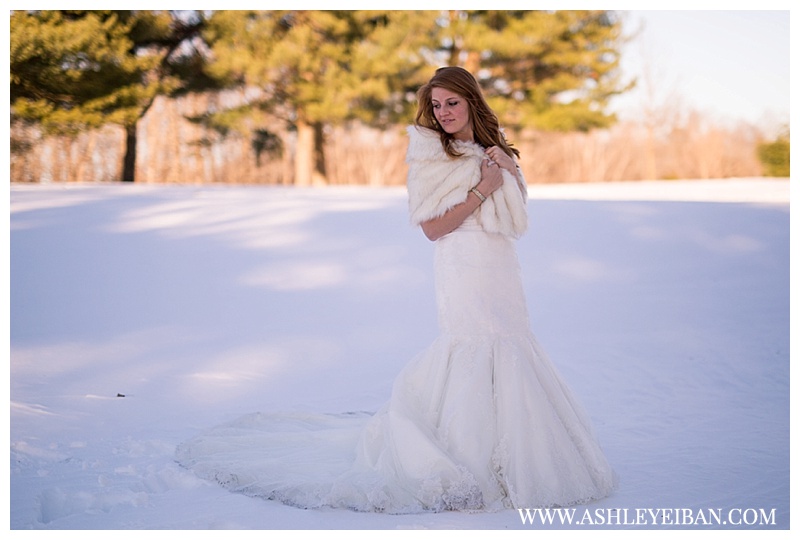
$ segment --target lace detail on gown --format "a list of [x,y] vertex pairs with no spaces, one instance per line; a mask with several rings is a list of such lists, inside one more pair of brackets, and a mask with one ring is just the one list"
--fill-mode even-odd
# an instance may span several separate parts
[[614,488],[614,475],[593,433],[587,416],[531,333],[514,241],[501,235],[486,233],[470,218],[461,227],[436,242],[434,259],[440,336],[404,368],[395,381],[389,401],[375,414],[316,415],[308,414],[255,414],[216,428],[179,446],[176,459],[202,477],[218,482],[228,489],[305,508],[327,506],[394,513],[455,510],[492,511],[507,508],[566,506],[606,496]]

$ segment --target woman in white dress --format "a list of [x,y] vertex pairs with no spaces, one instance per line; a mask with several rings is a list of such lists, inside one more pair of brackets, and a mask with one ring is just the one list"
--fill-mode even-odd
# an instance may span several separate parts
[[593,433],[589,419],[531,333],[514,241],[527,228],[525,181],[516,160],[519,153],[508,144],[473,75],[460,67],[441,68],[418,93],[419,103],[415,125],[408,128],[408,186],[410,217],[435,244],[435,278],[440,334],[433,344],[405,367],[395,381],[390,399],[375,415],[252,415],[210,431],[178,447],[177,460],[203,477],[216,480],[232,490],[308,508],[326,506],[395,513],[453,510],[477,511],[574,505],[606,496],[614,488],[614,474]]

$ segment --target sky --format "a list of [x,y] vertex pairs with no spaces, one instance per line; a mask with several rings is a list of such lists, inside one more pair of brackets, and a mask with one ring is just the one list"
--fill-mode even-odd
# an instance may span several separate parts
[[636,77],[640,82],[639,87],[611,105],[622,116],[635,114],[647,100],[647,78],[651,79],[656,103],[673,102],[676,95],[681,106],[706,112],[721,120],[742,120],[758,125],[788,121],[789,111],[790,55],[789,9],[768,11],[738,10],[648,10],[627,12],[625,26],[628,33],[639,31],[637,37],[624,48],[621,67],[626,79]]

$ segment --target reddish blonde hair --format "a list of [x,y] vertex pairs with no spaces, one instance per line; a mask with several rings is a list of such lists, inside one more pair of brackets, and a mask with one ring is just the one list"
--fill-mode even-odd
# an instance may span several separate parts
[[439,133],[445,152],[452,157],[458,157],[462,155],[453,148],[454,137],[446,132],[439,124],[434,114],[432,99],[432,88],[442,88],[455,93],[464,98],[468,104],[470,120],[475,141],[485,148],[497,146],[511,157],[519,157],[519,151],[509,144],[499,127],[499,122],[496,115],[491,109],[485,99],[475,77],[468,71],[460,67],[443,67],[436,70],[432,79],[417,91],[418,107],[415,119],[415,125],[435,130]]

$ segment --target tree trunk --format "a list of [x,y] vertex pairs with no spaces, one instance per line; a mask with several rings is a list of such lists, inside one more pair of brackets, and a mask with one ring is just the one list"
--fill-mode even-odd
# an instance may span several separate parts
[[298,186],[310,186],[312,175],[313,132],[312,128],[306,123],[302,121],[297,121],[297,137],[295,153],[294,180],[294,184]]
[[324,153],[324,139],[323,124],[319,123],[310,124],[304,121],[297,121],[297,140],[294,163],[295,167],[294,184],[300,186],[322,185],[326,184],[326,177]]
[[327,170],[324,153],[325,143],[324,125],[320,122],[313,123],[314,135],[314,169],[312,173],[312,179],[315,184],[327,184]]
[[122,177],[122,181],[127,182],[133,182],[135,177],[136,152],[137,136],[137,125],[135,122],[134,124],[125,126],[126,134],[126,148],[123,162]]
[[481,62],[480,61],[480,53],[477,51],[470,51],[468,54],[464,64],[464,68],[471,73],[476,77],[478,76],[478,72],[480,69]]

